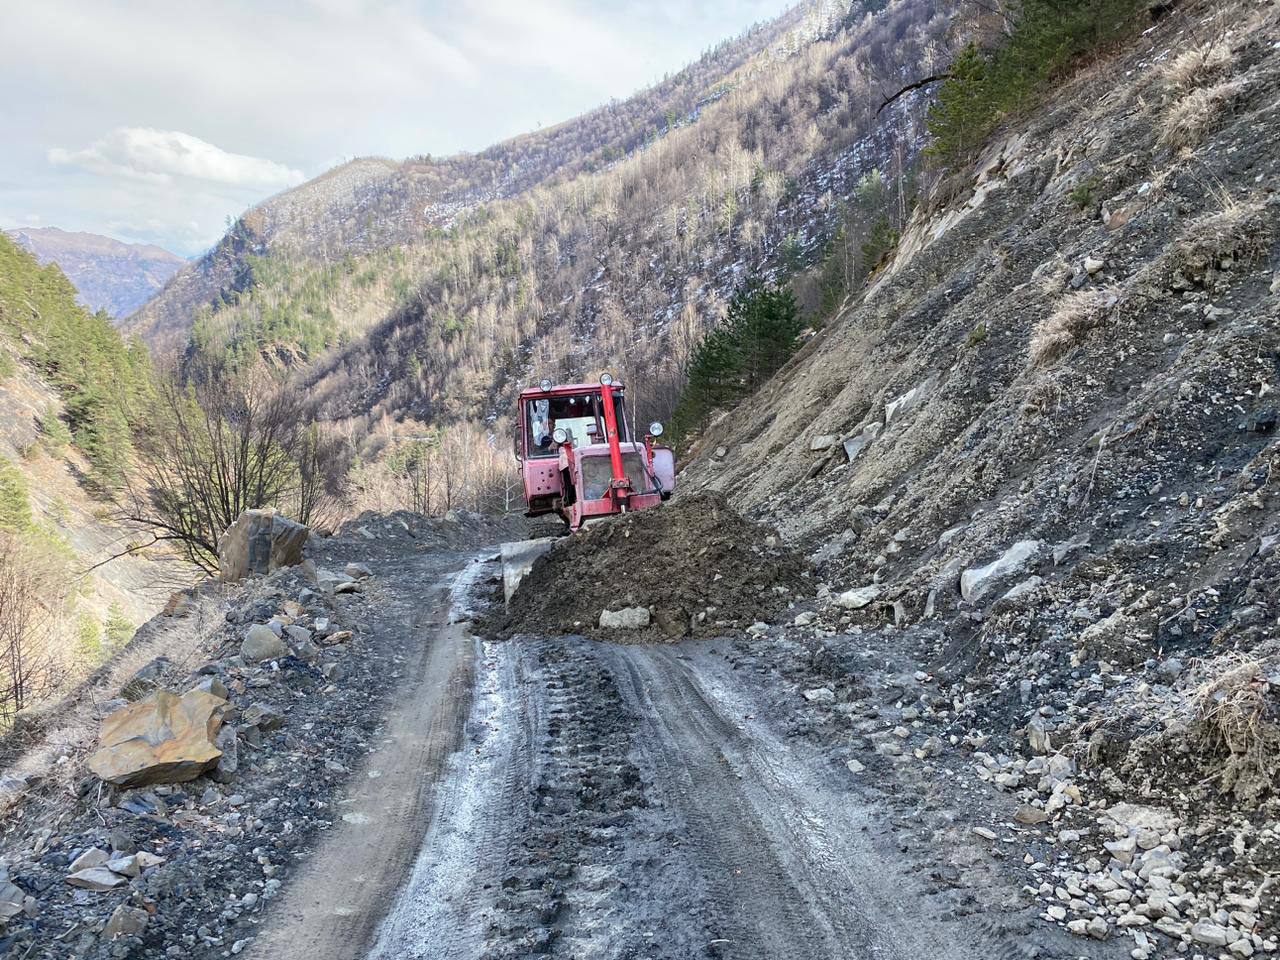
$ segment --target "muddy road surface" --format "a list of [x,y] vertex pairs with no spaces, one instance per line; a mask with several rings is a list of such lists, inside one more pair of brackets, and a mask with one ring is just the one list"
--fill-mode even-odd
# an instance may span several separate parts
[[620,646],[574,637],[517,636],[505,642],[487,642],[468,630],[469,610],[494,574],[493,564],[475,562],[422,591],[407,630],[421,650],[382,743],[355,774],[341,821],[295,875],[283,905],[253,944],[254,957],[475,960],[539,956],[571,958],[875,958],[1048,956],[978,917],[950,918],[919,859],[906,857],[898,839],[880,827],[850,790],[850,778],[758,718],[750,685],[734,671],[719,640],[675,645]]

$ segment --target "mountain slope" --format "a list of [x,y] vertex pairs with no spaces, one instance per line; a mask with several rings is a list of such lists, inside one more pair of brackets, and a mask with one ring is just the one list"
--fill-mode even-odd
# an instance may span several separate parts
[[76,288],[82,302],[92,311],[105,310],[112,318],[120,319],[132,313],[159,293],[168,281],[185,263],[182,258],[154,245],[125,243],[112,238],[84,232],[69,232],[54,228],[22,228],[6,232],[22,247],[35,255],[41,264],[56,263]]
[[425,155],[401,161],[361,157],[270,199],[248,211],[213,250],[181,271],[172,289],[130,319],[128,326],[162,352],[181,351],[199,309],[231,301],[255,282],[253,258],[272,254],[305,261],[368,254],[412,243],[452,223],[461,214],[483,203],[521,194],[539,185],[602,167],[633,150],[671,121],[697,114],[704,92],[801,20],[800,8],[717,47],[693,64],[654,87],[622,102],[613,102],[572,120],[509,140],[477,153],[438,158]]
[[[1020,803],[1016,816],[987,814],[1020,870],[1041,915],[1085,937],[1129,943],[1135,957],[1172,956],[1222,917],[1221,941],[1239,956],[1275,943],[1275,898],[1241,922],[1225,912],[1272,882],[1278,855],[1269,827],[1280,787],[1280,518],[1277,410],[1280,364],[1280,24],[1270,3],[1181,4],[1118,56],[1084,69],[1028,121],[1006,126],[974,168],[939,186],[917,210],[892,261],[869,292],[815,337],[766,388],[711,428],[681,479],[685,489],[719,488],[809,550],[831,593],[766,659],[802,689],[826,684],[839,737],[862,735],[858,765],[890,762],[897,771],[935,755],[958,790]],[[897,714],[865,710],[866,672],[893,670],[893,694],[918,720],[891,731]],[[928,696],[907,698],[912,670]],[[1159,907],[1171,882],[1177,914]]]
[[[668,414],[691,344],[722,315],[726,299],[748,278],[778,276],[818,259],[865,179],[881,174],[894,217],[910,188],[908,172],[922,143],[923,93],[906,97],[877,117],[881,96],[945,56],[942,41],[958,23],[928,0],[897,0],[893,3],[809,4],[723,48],[652,92],[469,159],[409,162],[376,178],[376,189],[348,191],[355,212],[301,240],[273,246],[279,203],[318,187],[311,183],[247,215],[211,256],[192,268],[130,323],[163,347],[176,348],[184,324],[193,322],[191,344],[204,355],[298,366],[307,393],[336,428],[362,439],[379,423],[412,420],[438,425],[498,420],[518,382],[543,376],[580,377],[606,366],[645,383],[645,408]],[[175,293],[202,271],[222,286],[218,301],[189,316],[172,307]],[[425,198],[433,203],[427,221],[404,215]],[[326,257],[305,252],[334,239]],[[375,216],[376,197],[390,205]]]

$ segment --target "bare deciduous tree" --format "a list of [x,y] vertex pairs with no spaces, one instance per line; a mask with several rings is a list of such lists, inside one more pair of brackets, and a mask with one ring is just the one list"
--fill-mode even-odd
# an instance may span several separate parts
[[59,588],[59,578],[43,577],[41,568],[17,537],[0,531],[0,729],[8,729],[17,713],[45,698],[57,689],[66,676],[66,664],[56,641],[64,597]]
[[190,561],[209,571],[216,570],[218,538],[245,510],[271,506],[307,524],[325,501],[335,473],[336,443],[324,440],[305,415],[298,394],[287,385],[276,382],[265,370],[201,381],[184,386],[173,380],[159,384],[149,431],[140,439],[139,448],[143,455],[127,485],[128,504],[127,519],[151,529],[157,540],[174,541]]

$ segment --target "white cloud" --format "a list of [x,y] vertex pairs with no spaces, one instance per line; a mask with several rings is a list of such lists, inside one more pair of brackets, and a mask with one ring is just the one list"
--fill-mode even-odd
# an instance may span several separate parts
[[48,158],[54,165],[75,166],[96,174],[109,177],[118,176],[167,184],[178,178],[237,187],[271,189],[298,184],[306,178],[302,172],[270,160],[229,152],[187,133],[121,126],[83,150],[49,149]]
[[222,233],[225,220],[273,193],[323,171],[334,157],[444,155],[552,124],[636,90],[760,17],[779,12],[789,0],[472,0],[456,4],[427,0],[220,0],[216,3],[172,3],[165,0],[41,0],[5,4],[0,40],[0,88],[5,91],[4,147],[0,151],[0,226],[18,222],[32,209],[48,224],[100,232],[120,231],[192,254],[204,249]]

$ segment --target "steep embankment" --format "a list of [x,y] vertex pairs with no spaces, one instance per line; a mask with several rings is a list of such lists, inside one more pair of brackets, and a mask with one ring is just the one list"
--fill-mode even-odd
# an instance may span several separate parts
[[[1197,4],[1165,19],[1124,52],[1065,85],[1031,120],[1005,130],[969,176],[938,190],[914,217],[894,260],[860,301],[813,340],[763,392],[711,428],[682,480],[685,488],[717,487],[806,547],[835,589],[777,640],[806,652],[780,659],[797,684],[826,689],[806,711],[826,736],[859,714],[850,758],[921,782],[988,783],[1024,804],[988,812],[1006,839],[1027,845],[1028,880],[1048,918],[1094,937],[1133,935],[1138,957],[1181,943],[1228,945],[1242,957],[1275,943],[1274,900],[1263,894],[1280,858],[1275,826],[1280,715],[1276,390],[1280,383],[1280,35],[1274,3]],[[870,680],[886,661],[903,676]]]
[[156,295],[184,264],[183,258],[154,245],[125,243],[112,238],[83,232],[69,232],[54,228],[25,228],[8,232],[19,245],[35,255],[42,264],[56,263],[74,285],[83,303],[92,311],[105,310],[111,317],[119,319],[131,314]]

